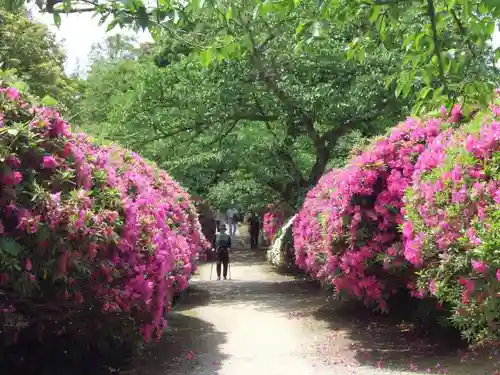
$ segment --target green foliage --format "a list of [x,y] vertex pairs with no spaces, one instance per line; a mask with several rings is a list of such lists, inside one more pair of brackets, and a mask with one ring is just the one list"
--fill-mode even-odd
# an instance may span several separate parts
[[[396,51],[404,56],[397,72],[386,79],[397,87],[395,95],[405,97],[414,93],[419,98],[414,112],[424,112],[439,104],[452,104],[458,101],[467,107],[472,104],[486,105],[491,98],[491,91],[498,82],[498,75],[494,66],[500,55],[500,49],[491,47],[491,40],[500,12],[500,6],[497,0],[430,0],[407,1],[387,0],[352,0],[236,1],[218,0],[209,2],[196,0],[182,2],[163,0],[150,7],[140,0],[131,0],[125,2],[113,1],[95,6],[94,11],[102,16],[102,20],[114,15],[110,27],[128,25],[149,29],[156,39],[167,33],[189,44],[191,49],[199,52],[200,61],[206,64],[253,53],[266,38],[252,38],[250,33],[241,33],[253,29],[255,24],[291,25],[294,29],[292,50],[300,54],[303,47],[323,38],[340,25],[356,25],[356,32],[344,41],[350,57],[363,61],[370,57],[374,50],[383,45],[388,51]],[[216,33],[185,35],[186,28],[193,29],[193,24],[199,25],[201,19],[210,25],[209,20],[227,24],[225,29],[218,28]],[[41,8],[54,12],[77,11],[78,1],[67,1],[54,8],[58,0],[40,1]],[[280,33],[279,28],[275,28],[275,34]]]
[[[394,72],[399,60],[398,55],[379,49],[363,62],[347,59],[344,43],[355,31],[355,25],[334,29],[327,39],[315,41],[303,48],[300,54],[287,53],[295,47],[293,24],[254,22],[248,31],[241,27],[234,28],[218,18],[206,16],[197,20],[197,28],[186,29],[185,40],[198,38],[200,29],[207,38],[217,35],[213,29],[231,31],[236,37],[267,41],[259,50],[247,55],[236,54],[207,66],[200,62],[190,42],[164,37],[149,52],[134,59],[97,60],[89,75],[79,108],[81,125],[95,134],[118,141],[128,147],[138,148],[196,194],[210,199],[211,203],[224,206],[235,200],[244,208],[257,209],[272,201],[279,200],[297,208],[306,191],[314,184],[328,166],[342,165],[353,144],[362,143],[363,138],[377,133],[409,112],[412,100],[398,101],[384,85],[385,76]],[[251,15],[253,8],[241,8],[242,14]]]
[[[500,7],[494,1],[446,0],[424,0],[415,2],[375,1],[367,7],[360,1],[348,2],[352,10],[357,9],[373,26],[366,30],[349,44],[352,57],[363,58],[373,47],[373,41],[378,39],[390,50],[399,49],[404,52],[403,62],[398,73],[387,79],[397,85],[396,94],[404,96],[413,91],[416,83],[418,101],[413,112],[426,112],[440,104],[461,103],[467,109],[478,104],[485,106],[490,102],[493,90],[498,83],[497,73],[494,65],[500,55],[500,50],[492,48],[491,41],[495,28],[495,21],[500,14]],[[326,12],[325,6],[329,7],[326,18],[330,20],[339,20],[346,16],[337,4],[326,2],[321,9]]]
[[75,88],[73,82],[64,73],[63,65],[65,57],[60,47],[45,25],[33,22],[28,17],[25,11],[21,9],[15,12],[7,12],[0,7],[0,41],[0,68],[10,71],[10,75],[15,75],[19,81],[23,81],[30,93],[41,98],[44,105],[58,105],[62,110],[70,106],[75,94]]

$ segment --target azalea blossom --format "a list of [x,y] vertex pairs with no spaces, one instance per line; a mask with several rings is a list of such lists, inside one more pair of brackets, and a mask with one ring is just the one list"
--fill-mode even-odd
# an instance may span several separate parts
[[[166,323],[162,316],[170,307],[170,299],[175,291],[185,288],[201,252],[210,246],[202,235],[196,211],[187,193],[166,173],[134,153],[115,145],[98,146],[86,134],[71,134],[69,126],[55,109],[25,105],[16,89],[0,89],[0,110],[5,128],[19,122],[29,124],[22,137],[13,137],[7,132],[0,133],[0,142],[7,142],[17,154],[8,156],[0,174],[0,195],[8,194],[9,199],[0,200],[0,214],[13,218],[14,225],[7,226],[0,216],[0,236],[16,239],[20,249],[18,270],[12,269],[0,276],[2,286],[20,292],[19,298],[37,298],[37,304],[48,303],[58,308],[57,303],[65,303],[61,311],[72,314],[68,306],[77,306],[75,312],[83,310],[104,313],[129,325],[130,319],[134,320],[146,340],[159,335]],[[24,295],[23,279],[38,286]],[[50,285],[49,299],[45,300],[44,285]],[[44,142],[27,143],[30,138],[36,137]],[[59,175],[52,172],[57,168]]]

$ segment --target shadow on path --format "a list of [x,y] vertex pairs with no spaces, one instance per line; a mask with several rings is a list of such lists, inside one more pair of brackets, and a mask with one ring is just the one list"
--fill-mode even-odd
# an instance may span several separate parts
[[488,348],[481,351],[468,350],[466,342],[462,341],[457,331],[436,326],[425,326],[413,321],[373,313],[358,302],[351,302],[340,304],[335,302],[321,307],[313,314],[314,318],[327,323],[332,334],[327,338],[330,347],[335,346],[335,342],[341,335],[351,341],[348,346],[349,356],[361,365],[404,371],[435,374],[472,375],[500,375],[500,358],[498,348]]
[[231,280],[215,280],[215,264],[212,276],[213,280],[209,280],[210,263],[204,265],[198,279],[192,281],[187,293],[175,310],[180,311],[188,310],[197,307],[211,305],[247,305],[256,310],[274,311],[285,313],[290,313],[318,307],[316,306],[323,304],[328,297],[328,293],[320,288],[318,282],[301,279],[297,280],[273,273],[271,266],[267,263],[264,250],[236,250],[231,255]]
[[233,249],[230,254],[231,264],[235,266],[242,266],[246,267],[258,265],[262,265],[264,267],[268,266],[266,258],[266,251],[263,249],[256,250],[238,249]]
[[[204,368],[203,375],[217,374],[220,364],[225,358],[218,348],[226,341],[225,334],[217,331],[213,325],[198,318],[173,313],[169,315],[169,328],[160,342],[151,344],[139,355],[135,355],[130,351],[123,348],[118,348],[104,357],[98,353],[90,352],[81,352],[80,357],[69,358],[65,356],[63,348],[47,345],[36,348],[26,348],[25,353],[17,352],[16,358],[26,357],[23,365],[18,359],[14,365],[0,362],[0,374],[7,375],[27,374],[32,375],[109,375],[113,374],[144,375],[181,375],[189,373],[196,374],[193,370],[200,366]],[[198,357],[193,353],[204,353],[203,357]]]
[[290,312],[318,307],[310,304],[314,302],[317,304],[325,301],[326,296],[318,290],[317,284],[306,281],[283,281],[279,282],[269,281],[248,281],[229,280],[225,281],[199,282],[190,287],[189,293],[176,309],[177,312],[211,304],[218,305],[248,305],[256,310],[260,310],[282,312]]
[[196,374],[197,370],[205,375],[217,374],[222,362],[227,356],[221,353],[220,348],[226,341],[226,334],[216,330],[212,324],[198,318],[174,312],[167,315],[169,328],[160,343],[152,345],[141,358],[135,360],[131,369],[119,372],[120,374],[135,375],[173,375]]

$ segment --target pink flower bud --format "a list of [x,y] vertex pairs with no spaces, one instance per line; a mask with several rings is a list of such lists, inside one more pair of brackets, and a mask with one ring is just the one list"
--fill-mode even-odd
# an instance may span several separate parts
[[44,169],[51,169],[55,168],[59,166],[59,164],[53,156],[44,156],[42,161],[42,165]]
[[24,263],[25,270],[29,272],[30,271],[32,270],[32,263],[30,258],[26,258],[25,261],[25,265]]

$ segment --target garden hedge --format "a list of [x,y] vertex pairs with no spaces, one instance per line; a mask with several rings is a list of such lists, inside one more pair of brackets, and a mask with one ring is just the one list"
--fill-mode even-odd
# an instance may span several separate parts
[[442,108],[442,115],[423,120],[411,118],[394,128],[388,137],[377,140],[366,150],[351,160],[345,168],[334,170],[323,176],[315,188],[310,191],[293,225],[294,244],[297,265],[322,282],[333,285],[337,293],[355,296],[384,310],[388,297],[400,290],[420,299],[432,300],[449,315],[449,320],[468,339],[475,342],[485,342],[500,339],[500,100],[497,89],[497,99],[487,112],[475,112],[465,119],[459,106],[455,105],[449,114]]
[[427,144],[440,134],[441,129],[449,127],[451,123],[460,119],[460,113],[455,109],[456,114],[449,118],[408,119],[394,128],[388,136],[377,139],[367,149],[351,160],[345,168],[334,170],[323,176],[314,189],[309,192],[293,228],[297,265],[314,277],[325,283],[333,285],[337,292],[363,299],[367,305],[375,304],[382,310],[386,309],[386,299],[412,280],[413,272],[404,258],[400,226],[404,219],[402,211],[404,192],[410,183],[418,156],[425,150]]
[[4,343],[16,343],[25,332],[37,332],[41,341],[45,334],[75,335],[83,341],[114,337],[134,337],[139,331],[145,340],[160,336],[165,325],[164,312],[168,310],[172,295],[178,290],[186,287],[189,277],[195,268],[198,254],[207,244],[202,234],[195,209],[185,191],[164,172],[147,162],[138,155],[114,145],[100,147],[84,134],[72,135],[67,123],[53,109],[33,106],[25,100],[14,87],[0,89],[0,334]]
[[411,186],[406,193],[405,206],[407,218],[403,230],[405,241],[404,251],[406,259],[419,269],[416,288],[417,296],[432,296],[451,307],[453,323],[471,340],[482,341],[500,338],[500,205],[500,105],[491,105],[491,112],[476,115],[474,120],[457,129],[444,132],[419,157]]

